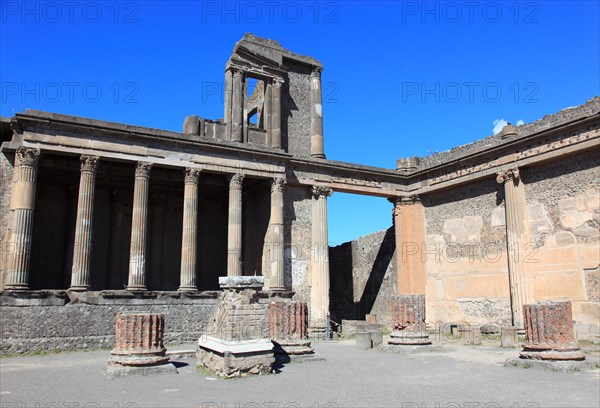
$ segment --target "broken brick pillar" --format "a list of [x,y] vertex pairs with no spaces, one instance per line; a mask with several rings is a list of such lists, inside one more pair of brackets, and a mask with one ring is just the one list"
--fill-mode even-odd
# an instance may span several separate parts
[[393,330],[387,343],[395,345],[425,345],[432,344],[427,333],[425,323],[425,295],[397,295],[392,300],[392,328]]
[[165,314],[147,313],[117,313],[116,319],[115,342],[115,347],[111,352],[111,357],[108,364],[127,366],[151,366],[165,364],[169,362],[169,358],[166,354],[166,349],[163,344],[163,340],[165,320]]
[[548,301],[535,304],[523,305],[523,312],[526,338],[520,357],[524,359],[547,360],[584,360],[585,356],[581,351],[575,338],[572,317],[571,302],[552,302]]
[[292,355],[311,354],[315,351],[310,346],[311,342],[308,339],[308,307],[306,303],[298,302],[283,302],[273,302],[269,304],[269,328],[270,338],[275,344],[275,353]]

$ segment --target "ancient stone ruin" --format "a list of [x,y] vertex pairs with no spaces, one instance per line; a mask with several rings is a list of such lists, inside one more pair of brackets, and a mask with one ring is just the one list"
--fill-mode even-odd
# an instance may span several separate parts
[[585,360],[585,355],[581,352],[574,334],[572,318],[572,308],[570,302],[541,302],[536,304],[524,306],[525,340],[520,356],[524,359],[559,361],[572,360]]
[[116,317],[115,338],[115,345],[105,371],[109,377],[115,377],[136,374],[146,375],[150,373],[169,372],[177,372],[175,366],[169,363],[169,358],[166,354],[166,349],[163,343],[163,338],[165,322],[165,315],[153,313],[117,313]]
[[284,362],[290,361],[294,357],[310,355],[314,354],[314,350],[311,346],[311,342],[308,337],[308,307],[306,303],[298,302],[274,301],[269,304],[269,327],[270,339],[274,342],[276,356],[280,360]]
[[268,304],[260,301],[258,292],[262,289],[263,281],[262,277],[242,276],[220,278],[220,284],[223,289],[211,321],[210,329],[199,338],[197,345],[197,362],[199,366],[203,367],[224,378],[241,377],[254,374],[267,374],[271,372],[275,359],[267,325]]
[[[367,315],[377,315],[380,325],[397,324],[395,341],[427,342],[423,325],[481,324],[525,330],[524,306],[543,301],[571,301],[574,337],[597,342],[600,337],[600,187],[597,176],[600,165],[600,98],[488,136],[469,144],[424,157],[401,158],[387,168],[328,160],[323,124],[322,76],[327,74],[319,60],[288,50],[276,41],[247,34],[237,42],[224,66],[224,108],[222,118],[205,119],[192,109],[181,113],[183,131],[170,131],[28,109],[0,120],[0,258],[1,353],[104,347],[113,343],[116,312],[149,311],[166,314],[165,341],[173,344],[195,341],[205,335],[214,337],[211,356],[227,353],[231,367],[219,360],[224,373],[241,365],[240,352],[224,342],[241,341],[236,331],[211,333],[213,319],[238,319],[228,304],[240,306],[259,321],[266,354],[270,346],[268,304],[276,297],[307,305],[308,337],[319,338],[331,332],[332,322],[363,321]],[[329,248],[327,201],[336,192],[373,196],[390,203],[390,228]],[[218,285],[222,276],[263,279],[262,290]],[[399,144],[421,135],[398,135]],[[394,296],[425,295],[409,301]],[[267,357],[258,371],[267,371]]]
[[387,344],[394,345],[430,345],[431,341],[427,332],[425,321],[425,295],[397,295],[392,301],[392,327],[394,331],[391,333]]

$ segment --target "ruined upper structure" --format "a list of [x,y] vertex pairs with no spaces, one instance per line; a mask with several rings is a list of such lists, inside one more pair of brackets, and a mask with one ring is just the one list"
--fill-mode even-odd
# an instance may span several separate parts
[[[184,126],[184,132],[216,139],[269,147],[300,156],[310,156],[314,158],[325,158],[323,142],[323,122],[321,88],[321,77],[322,65],[313,58],[299,55],[285,49],[276,41],[264,39],[247,33],[234,47],[233,53],[227,62],[225,72],[224,122],[210,122],[194,116],[187,117]],[[254,85],[251,94],[249,91],[252,80]]]
[[[264,277],[264,299],[273,296],[309,303],[309,331],[322,334],[330,320],[357,319],[375,311],[383,322],[389,321],[391,297],[396,294],[425,294],[428,324],[464,321],[522,326],[523,306],[541,300],[571,300],[578,334],[593,339],[598,332],[600,272],[600,191],[598,146],[600,139],[600,98],[519,127],[507,127],[500,134],[430,157],[401,159],[393,170],[324,159],[319,61],[284,50],[278,43],[248,34],[237,43],[225,69],[225,118],[214,121],[188,115],[182,133],[31,110],[0,120],[2,182],[0,188],[2,344],[3,351],[99,344],[111,340],[115,311],[146,309],[167,313],[166,341],[190,341],[204,332],[215,307],[219,276],[255,275]],[[393,202],[393,228],[339,248],[328,248],[327,199],[335,190],[385,198]]]

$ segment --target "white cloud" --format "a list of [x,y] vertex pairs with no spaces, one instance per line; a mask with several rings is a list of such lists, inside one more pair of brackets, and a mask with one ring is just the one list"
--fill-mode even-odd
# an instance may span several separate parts
[[494,127],[493,128],[493,134],[495,135],[499,133],[502,129],[508,122],[503,118],[499,119],[495,119],[493,122]]
[[524,124],[524,121],[521,119],[520,119],[516,122],[516,126],[520,126]]

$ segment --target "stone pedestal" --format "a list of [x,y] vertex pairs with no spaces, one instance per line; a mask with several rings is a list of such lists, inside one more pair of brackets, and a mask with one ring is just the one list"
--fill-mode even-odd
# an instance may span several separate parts
[[270,337],[275,346],[275,353],[285,355],[283,356],[313,354],[314,350],[310,345],[312,344],[308,339],[308,307],[306,303],[296,302],[273,302],[269,304],[269,331]]
[[500,332],[500,336],[501,336],[500,340],[502,348],[512,348],[517,347],[518,341],[518,333],[516,327],[501,327]]
[[585,356],[580,350],[574,335],[571,306],[571,302],[542,302],[536,304],[523,306],[526,338],[520,357],[526,359],[558,361],[573,360],[584,360]]
[[224,289],[220,296],[217,306],[210,320],[213,324],[212,328],[200,337],[197,344],[197,364],[209,370],[219,376],[227,378],[270,373],[275,360],[272,341],[268,338],[267,315],[268,305],[259,301],[258,291],[262,289],[264,282],[263,276],[227,276],[219,278],[219,284]]
[[390,334],[390,338],[387,344],[398,345],[427,345],[431,344],[426,328],[425,321],[425,295],[396,295],[392,301],[392,327],[394,331]]
[[145,313],[117,313],[115,333],[115,348],[111,351],[111,355],[105,373],[111,377],[115,377],[133,374],[145,375],[150,373],[167,372],[177,372],[175,366],[169,363],[169,358],[166,354],[166,349],[163,344],[165,314]]

